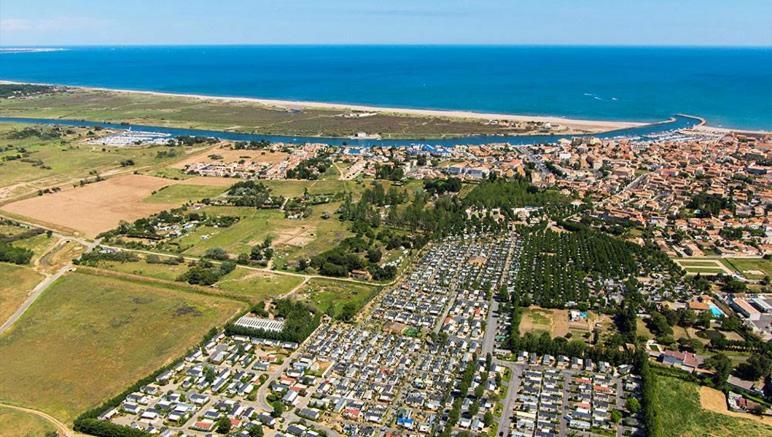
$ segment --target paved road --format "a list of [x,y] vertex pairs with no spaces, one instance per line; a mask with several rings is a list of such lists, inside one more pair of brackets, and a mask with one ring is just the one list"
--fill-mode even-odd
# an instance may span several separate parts
[[73,431],[69,429],[66,425],[55,418],[46,413],[37,410],[1,403],[0,402],[0,407],[14,410],[38,416],[46,420],[55,426],[60,434],[68,437],[76,435]]
[[510,433],[511,419],[514,413],[514,407],[521,380],[522,372],[523,367],[510,362],[506,362],[495,360],[494,362],[498,365],[504,366],[510,369],[511,377],[508,385],[507,394],[504,400],[502,414],[500,420],[499,419],[498,431],[507,437]]

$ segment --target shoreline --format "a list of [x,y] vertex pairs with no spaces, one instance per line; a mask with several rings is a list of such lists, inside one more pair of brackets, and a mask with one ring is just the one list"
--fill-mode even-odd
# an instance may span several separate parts
[[[231,96],[220,96],[192,93],[181,93],[96,87],[37,82],[25,82],[0,80],[0,84],[22,84],[52,86],[83,91],[95,91],[134,95],[141,95],[174,98],[186,98],[207,101],[242,103],[251,103],[283,110],[295,110],[310,109],[370,112],[382,114],[392,114],[465,120],[499,120],[521,122],[537,122],[559,124],[570,130],[583,130],[589,133],[599,133],[654,124],[661,122],[618,121],[604,120],[575,119],[558,116],[513,114],[480,112],[468,110],[435,109],[421,108],[405,108],[373,105],[338,103]],[[677,114],[701,119],[701,123],[694,127],[695,130],[717,134],[734,133],[752,135],[772,135],[772,130],[745,129],[711,126],[709,121],[699,115]]]
[[507,114],[479,112],[464,110],[405,108],[370,105],[322,102],[230,96],[219,96],[191,93],[178,93],[154,91],[67,85],[51,83],[27,82],[0,80],[0,84],[20,84],[53,86],[77,90],[107,92],[164,97],[186,98],[224,102],[253,103],[265,106],[287,110],[310,109],[335,110],[343,110],[427,117],[436,117],[453,119],[492,120],[500,120],[522,122],[537,122],[559,124],[570,129],[576,129],[595,130],[599,132],[643,126],[652,123],[631,121],[618,121],[575,119],[556,116]]

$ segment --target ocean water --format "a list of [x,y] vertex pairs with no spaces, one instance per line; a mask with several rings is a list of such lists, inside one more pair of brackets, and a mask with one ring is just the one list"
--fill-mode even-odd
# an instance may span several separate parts
[[12,53],[0,53],[0,80],[24,81],[154,91],[299,100],[419,108],[449,109],[609,120],[660,121],[680,112],[705,117],[712,126],[772,130],[772,48],[663,48],[455,46],[191,46],[155,47],[71,47],[61,51]]

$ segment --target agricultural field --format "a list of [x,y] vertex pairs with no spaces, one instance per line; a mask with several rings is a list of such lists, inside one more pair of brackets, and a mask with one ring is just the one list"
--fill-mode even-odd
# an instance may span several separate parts
[[[121,148],[113,147],[106,148],[88,144],[87,129],[73,128],[54,130],[53,128],[30,125],[0,123],[0,139],[2,143],[0,150],[0,201],[5,201],[24,195],[36,193],[38,190],[75,183],[82,179],[93,177],[90,171],[105,175],[120,171],[127,172],[149,167],[165,165],[174,161],[174,157],[158,157],[158,152],[162,146]],[[124,168],[121,163],[130,159],[135,165]]]
[[56,431],[56,427],[44,419],[33,414],[20,411],[13,409],[0,406],[0,436],[31,437],[39,437]]
[[[705,409],[701,403],[699,385],[675,378],[655,375],[654,405],[660,428],[659,435],[698,436],[728,436],[733,435],[756,436],[768,435],[772,430],[772,423],[764,424],[755,420],[734,417],[711,410]],[[710,405],[716,405],[714,400]]]
[[344,306],[348,303],[353,303],[356,308],[357,312],[367,304],[379,291],[381,287],[344,281],[340,281],[329,279],[319,279],[315,278],[310,280],[296,292],[295,298],[303,301],[315,307],[321,312],[326,313],[330,312],[336,316],[340,315]]
[[75,272],[61,278],[39,298],[11,330],[0,338],[0,401],[42,410],[65,422],[71,422],[77,415],[122,391],[127,386],[181,355],[200,340],[212,327],[220,326],[246,308],[245,303],[114,278]]
[[295,136],[325,136],[346,137],[359,132],[379,133],[386,138],[430,138],[468,135],[472,134],[525,133],[511,128],[483,124],[483,120],[393,113],[384,112],[372,116],[348,118],[340,116],[351,112],[345,108],[303,108],[264,104],[257,101],[208,99],[179,96],[168,96],[95,90],[73,89],[65,92],[37,96],[33,99],[16,100],[6,99],[0,101],[0,115],[19,117],[72,118],[205,129],[227,130],[268,134],[281,134]]
[[722,261],[728,267],[746,277],[753,280],[760,280],[767,276],[772,277],[772,260],[768,260],[760,258],[723,258]]
[[27,267],[4,263],[0,263],[0,325],[10,318],[23,302],[26,298],[28,293],[43,279],[42,275]]
[[[185,188],[174,188],[178,181],[156,177],[130,174],[117,176],[76,188],[69,188],[56,193],[30,198],[4,205],[2,210],[15,216],[20,216],[42,224],[89,237],[94,237],[103,232],[115,228],[122,221],[133,221],[176,206],[191,200],[197,200],[201,193],[213,194],[225,191],[218,180],[214,185],[202,178],[188,180],[183,184]],[[172,190],[166,194],[166,187]]]

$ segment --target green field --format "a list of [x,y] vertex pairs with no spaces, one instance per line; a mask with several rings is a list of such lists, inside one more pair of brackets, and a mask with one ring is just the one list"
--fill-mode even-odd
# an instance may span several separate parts
[[320,311],[326,313],[332,306],[335,315],[339,315],[344,305],[348,303],[353,303],[356,307],[358,311],[378,293],[380,287],[343,281],[338,281],[330,279],[321,279],[313,278],[299,290],[297,294],[298,298],[312,305]]
[[27,267],[4,263],[0,263],[0,324],[4,323],[18,308],[23,303],[26,298],[28,293],[43,279],[42,275]]
[[211,327],[220,326],[246,307],[244,303],[197,294],[171,290],[119,279],[92,275],[78,272],[63,277],[44,293],[10,331],[0,338],[0,401],[40,409],[68,423],[80,413],[119,393],[132,383],[181,355],[200,340]]
[[213,198],[218,196],[226,191],[228,187],[178,184],[180,185],[170,185],[162,188],[143,201],[153,203],[182,204],[189,202],[195,202],[207,198]]
[[56,431],[56,427],[44,419],[35,415],[0,406],[0,436],[33,437],[40,437],[47,433]]
[[[729,268],[738,272],[749,279],[755,279],[759,280],[764,278],[764,276],[772,276],[772,260],[767,260],[759,258],[724,258],[722,260]],[[761,274],[755,273],[751,273],[751,271],[761,272]]]
[[699,388],[696,384],[687,382],[676,378],[656,375],[655,404],[656,413],[659,418],[659,426],[658,435],[667,436],[755,436],[770,435],[772,429],[760,423],[745,419],[732,417],[722,414],[701,409],[699,395]]
[[276,298],[290,291],[294,288],[302,283],[302,277],[251,270],[243,268],[238,268],[227,275],[214,285],[214,286],[230,295],[247,297],[253,304],[271,298]]
[[286,220],[283,212],[276,210],[258,210],[251,208],[229,207],[208,207],[200,210],[210,215],[223,215],[240,216],[241,220],[230,227],[220,228],[205,226],[197,228],[192,232],[172,241],[177,244],[185,255],[202,256],[208,249],[221,248],[235,256],[241,253],[249,253],[252,246],[262,243],[266,237],[272,237],[275,253],[275,261],[279,267],[302,256],[309,257],[333,247],[339,241],[351,235],[347,223],[343,223],[333,217],[326,220],[321,218],[323,211],[332,215],[337,208],[337,203],[312,206],[312,216],[301,220]]
[[[129,159],[134,161],[133,169],[151,165],[158,165],[171,162],[169,158],[157,159],[156,155],[162,146],[151,147],[107,148],[87,144],[86,129],[72,129],[72,134],[65,134],[59,138],[45,139],[35,136],[19,139],[12,138],[13,134],[33,125],[25,125],[0,123],[0,140],[3,146],[14,146],[15,148],[0,152],[0,187],[10,187],[0,191],[0,199],[35,192],[39,189],[47,188],[68,182],[90,177],[89,172],[96,171],[101,173],[111,169],[121,168],[120,162]],[[18,148],[24,148],[29,155],[26,159],[34,162],[25,162],[21,159],[4,161],[5,157],[14,156],[20,153]],[[32,165],[39,161],[43,165]]]
[[131,94],[91,90],[73,90],[69,92],[37,96],[33,99],[0,99],[0,115],[19,117],[69,118],[104,121],[125,122],[192,128],[214,129],[292,135],[347,137],[357,132],[376,132],[386,137],[401,137],[422,138],[467,135],[472,134],[523,133],[495,125],[486,125],[475,119],[448,118],[384,113],[369,117],[345,118],[337,116],[350,112],[344,109],[305,109],[301,111],[288,111],[284,108],[274,108],[259,103],[206,100],[185,97]]
[[175,265],[146,263],[143,259],[142,261],[130,262],[100,261],[97,265],[97,267],[120,272],[169,281],[175,281],[181,275],[189,269],[186,263]]
[[260,182],[272,189],[272,194],[287,197],[297,197],[303,195],[305,189],[312,195],[319,194],[332,194],[346,192],[352,192],[355,196],[362,192],[366,187],[365,183],[358,183],[354,181],[328,180],[315,180],[311,181],[297,180],[265,180]]
[[25,239],[13,242],[13,246],[28,249],[34,253],[33,260],[38,259],[51,247],[58,242],[57,238],[48,237],[46,234],[39,234],[39,235]]

